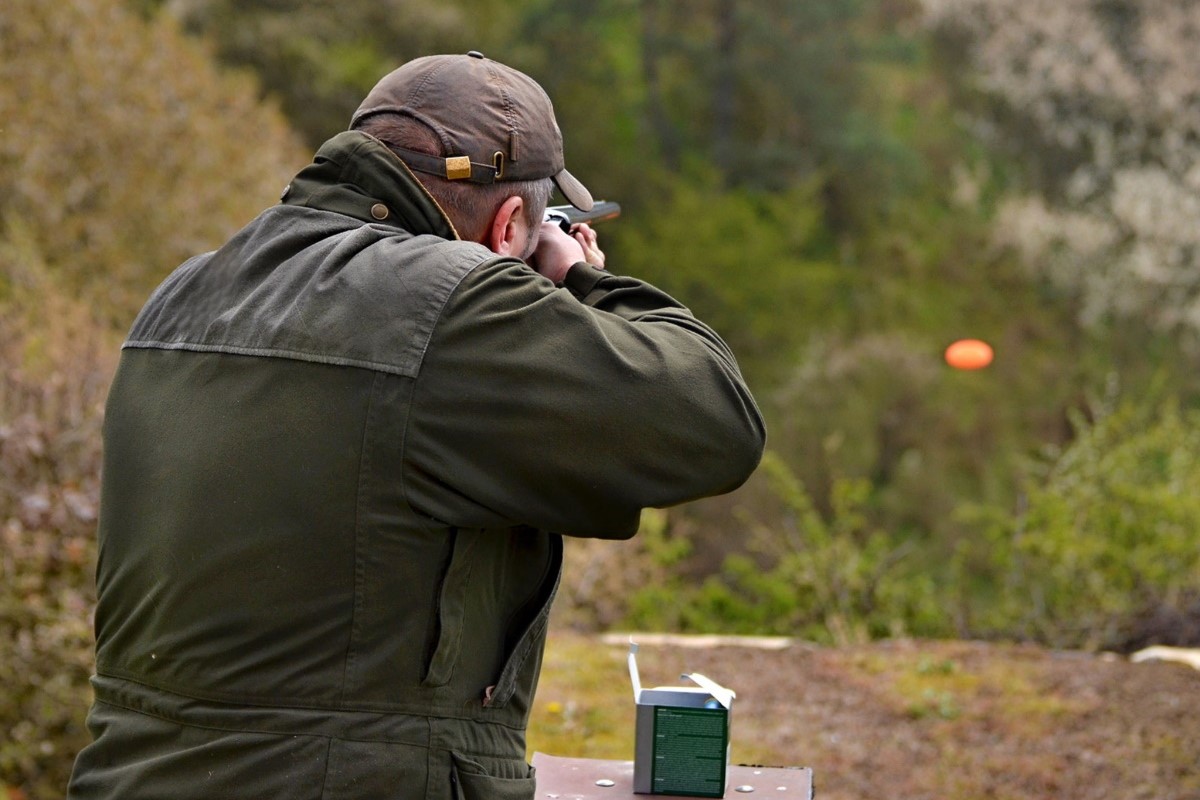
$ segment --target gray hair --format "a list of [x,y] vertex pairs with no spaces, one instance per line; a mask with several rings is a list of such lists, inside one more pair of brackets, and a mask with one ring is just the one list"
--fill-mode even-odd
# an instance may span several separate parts
[[[554,187],[551,178],[517,181],[500,181],[490,184],[478,184],[463,180],[454,181],[414,170],[415,175],[450,218],[462,239],[482,242],[497,209],[510,195],[523,198],[524,217],[532,234],[540,224]],[[406,149],[441,157],[448,156],[436,132],[412,117],[396,113],[379,113],[361,119],[352,127],[378,139],[391,149]]]

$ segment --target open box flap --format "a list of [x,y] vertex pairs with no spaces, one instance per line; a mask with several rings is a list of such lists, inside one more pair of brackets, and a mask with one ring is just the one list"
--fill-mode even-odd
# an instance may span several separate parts
[[[682,679],[690,680],[702,689],[706,691],[726,709],[730,709],[736,695],[734,691],[721,686],[714,681],[699,673],[686,673],[681,675]],[[642,694],[642,687],[636,657],[638,650],[638,644],[630,637],[627,660],[633,691],[635,703],[640,702]]]
[[642,690],[639,673],[636,661],[636,654],[638,650],[638,646],[631,637],[629,644],[629,652],[627,659],[633,690],[635,703],[639,702]]
[[734,691],[721,686],[714,681],[699,673],[686,673],[681,675],[681,678],[690,680],[707,691],[727,710],[731,708],[732,702],[736,695]]

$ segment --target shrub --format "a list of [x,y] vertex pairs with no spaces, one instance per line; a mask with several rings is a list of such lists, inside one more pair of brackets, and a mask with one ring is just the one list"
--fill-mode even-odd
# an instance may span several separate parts
[[[695,585],[676,573],[670,580],[642,588],[630,601],[629,622],[636,627],[799,636],[817,641],[846,643],[913,632],[925,635],[945,634],[951,628],[936,602],[933,579],[906,568],[907,546],[870,524],[864,512],[870,485],[864,480],[840,478],[834,481],[830,517],[818,513],[807,491],[780,459],[769,453],[763,465],[786,509],[781,524],[770,527],[746,521],[753,534],[751,551],[728,556],[721,572]],[[659,544],[648,552],[678,560],[679,545],[656,537]]]
[[1151,412],[1127,403],[1089,423],[1077,421],[1078,437],[1026,489],[1023,507],[1014,515],[993,508],[973,514],[982,535],[963,544],[964,563],[975,565],[973,580],[990,582],[995,589],[992,598],[980,611],[976,623],[982,631],[1023,637],[1062,647],[1109,648],[1128,638],[1130,624],[1148,607],[1181,607],[1200,590],[1200,497],[1194,489],[1200,482],[1200,414],[1169,403]]
[[4,786],[17,786],[28,798],[61,798],[75,753],[89,740],[83,721],[91,697],[87,681],[93,667],[92,607],[95,554],[94,528],[98,507],[102,405],[117,348],[114,335],[86,308],[52,285],[33,253],[10,242],[0,248],[0,267],[7,276],[21,273],[0,308],[0,434],[0,686],[0,729],[8,733],[0,742],[0,797]]

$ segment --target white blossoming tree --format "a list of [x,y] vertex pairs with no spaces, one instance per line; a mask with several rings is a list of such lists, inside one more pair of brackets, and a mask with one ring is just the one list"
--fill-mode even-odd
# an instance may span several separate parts
[[940,39],[942,51],[962,61],[965,86],[976,95],[973,123],[1026,166],[1025,187],[1002,202],[996,217],[999,243],[1015,248],[1039,275],[1076,300],[1084,325],[1137,321],[1195,344],[1200,342],[1200,51],[1200,4],[1190,0],[924,0],[928,23]]

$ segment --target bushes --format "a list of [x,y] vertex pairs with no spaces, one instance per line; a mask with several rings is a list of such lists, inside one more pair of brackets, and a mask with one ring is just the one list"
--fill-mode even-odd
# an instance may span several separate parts
[[4,786],[17,786],[30,798],[55,798],[63,794],[74,755],[89,740],[83,722],[90,699],[88,680],[93,664],[92,608],[94,600],[95,528],[99,491],[101,411],[117,348],[116,337],[85,307],[55,287],[33,253],[8,242],[0,250],[0,266],[7,277],[19,277],[0,306],[0,392],[0,687],[0,729],[8,733],[0,741],[0,797]]
[[1055,647],[1097,649],[1174,640],[1164,620],[1173,620],[1183,636],[1194,625],[1200,586],[1200,417],[1200,411],[1182,411],[1170,403],[1152,411],[1130,403],[1087,424],[1077,420],[1077,438],[1053,460],[1046,462],[1025,487],[1018,511],[992,506],[962,507],[957,516],[963,534],[952,557],[945,557],[932,541],[901,538],[870,523],[871,488],[866,481],[840,477],[833,481],[830,510],[819,513],[806,489],[776,456],[769,456],[764,466],[783,509],[771,527],[745,518],[750,546],[727,557],[720,572],[696,579],[687,576],[689,541],[670,532],[668,521],[657,517],[638,557],[659,565],[659,579],[632,592],[624,623],[636,628],[785,634],[829,643],[899,635],[938,637],[960,635],[1035,641]]
[[1079,423],[1078,437],[1027,490],[1024,506],[1015,516],[994,510],[975,514],[982,536],[964,544],[965,562],[984,566],[973,574],[965,573],[962,579],[990,583],[995,592],[977,614],[981,630],[1036,640],[1060,647],[1114,647],[1129,639],[1136,619],[1152,608],[1181,609],[1200,589],[1200,432],[1200,413],[1167,404],[1152,412],[1129,403],[1089,424]]
[[[895,542],[884,531],[873,526],[864,513],[870,486],[863,480],[838,479],[832,491],[832,512],[827,519],[816,510],[808,493],[782,461],[769,453],[763,467],[784,507],[782,523],[770,527],[746,520],[752,531],[749,551],[729,555],[720,574],[711,576],[697,586],[677,573],[666,582],[642,588],[631,600],[628,624],[640,628],[792,635],[819,641],[845,643],[907,633],[946,634],[951,630],[938,607],[930,578],[914,572],[906,562],[912,548]],[[687,554],[685,543],[652,530],[647,555],[667,564]]]

